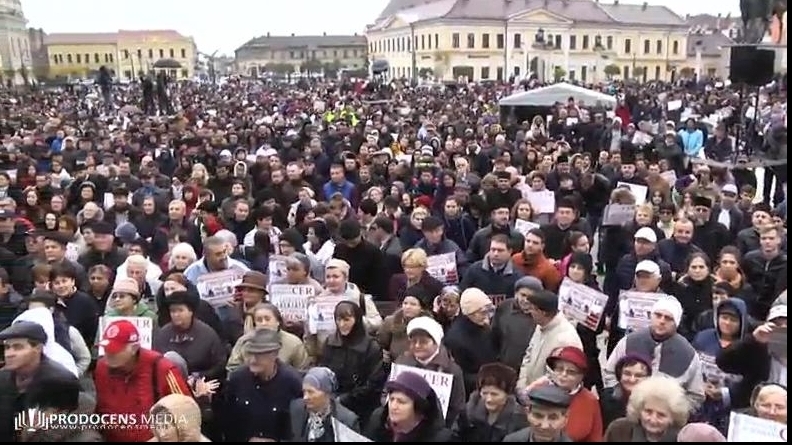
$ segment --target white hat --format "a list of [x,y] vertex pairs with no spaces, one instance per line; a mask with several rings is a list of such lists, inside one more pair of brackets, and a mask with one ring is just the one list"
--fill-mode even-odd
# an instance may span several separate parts
[[656,276],[661,276],[661,270],[659,266],[656,262],[649,260],[643,260],[636,265],[635,271],[636,275],[639,272],[646,272]]
[[442,326],[438,323],[433,318],[425,316],[413,318],[408,324],[406,330],[408,338],[414,331],[418,330],[425,331],[434,341],[437,345],[441,344],[444,335]]
[[657,243],[657,236],[655,232],[651,228],[647,227],[643,227],[636,232],[634,236],[636,240],[640,239],[648,241],[652,243]]
[[777,305],[772,307],[769,312],[767,317],[767,321],[772,321],[778,318],[787,318],[787,305],[780,304],[782,305]]
[[721,188],[722,193],[725,193],[738,194],[738,190],[735,184],[726,184]]
[[678,300],[675,297],[667,296],[656,301],[652,307],[651,312],[654,313],[660,312],[669,314],[674,320],[676,326],[680,326],[683,313],[682,307]]

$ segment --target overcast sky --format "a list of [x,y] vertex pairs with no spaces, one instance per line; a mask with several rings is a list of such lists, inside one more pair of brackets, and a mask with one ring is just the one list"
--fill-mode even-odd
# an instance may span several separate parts
[[[147,29],[173,29],[195,38],[200,51],[210,53],[216,50],[229,55],[238,47],[254,36],[264,35],[268,32],[274,35],[305,34],[344,34],[363,33],[366,24],[371,23],[387,4],[387,0],[222,0],[218,1],[182,0],[20,0],[31,27],[42,28],[47,32],[111,32],[120,29],[140,30]],[[680,15],[704,13],[730,12],[735,16],[739,11],[739,0],[654,0],[649,3],[668,6]],[[625,3],[643,3],[638,0],[621,0]]]

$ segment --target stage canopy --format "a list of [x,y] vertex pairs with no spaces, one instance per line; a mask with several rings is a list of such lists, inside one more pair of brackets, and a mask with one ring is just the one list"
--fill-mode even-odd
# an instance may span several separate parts
[[500,100],[499,106],[516,107],[524,106],[545,107],[552,106],[557,103],[566,103],[571,96],[577,101],[581,101],[587,106],[597,106],[607,108],[615,108],[617,101],[615,97],[589,89],[565,83],[558,83],[552,85],[532,90],[516,93]]

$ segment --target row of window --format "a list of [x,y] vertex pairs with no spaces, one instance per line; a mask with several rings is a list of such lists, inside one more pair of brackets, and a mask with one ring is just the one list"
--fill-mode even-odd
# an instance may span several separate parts
[[[439,49],[439,34],[432,35],[416,35],[413,40],[408,37],[392,38],[374,41],[369,43],[370,51],[374,53],[405,52],[416,50],[426,50]],[[505,43],[505,34],[497,33],[493,43],[489,33],[482,33],[480,37],[480,49],[504,49]],[[655,54],[662,55],[664,45],[662,39],[655,40],[653,47],[651,39],[644,39],[643,54],[651,54],[653,49]],[[580,50],[595,50],[595,42],[599,43],[599,39],[584,34],[580,39]],[[548,34],[545,39],[549,46],[556,49],[561,49],[563,36]],[[525,43],[522,34],[517,33],[512,35],[512,48],[521,49]],[[477,33],[468,33],[466,37],[466,49],[476,49]],[[451,49],[461,49],[461,33],[452,33],[451,38]],[[614,36],[606,36],[602,50],[613,51],[614,47]],[[568,42],[570,50],[578,50],[578,35],[569,35]],[[632,39],[628,38],[624,40],[624,54],[633,54]],[[679,40],[673,40],[671,46],[671,53],[677,56],[680,52],[680,44]]]
[[[581,66],[579,72],[574,69],[570,69],[566,76],[568,80],[575,81],[579,80],[584,82],[589,81],[593,81],[597,78],[596,73],[596,66],[590,69],[586,66]],[[655,66],[653,71],[648,67],[636,67],[634,73],[640,73],[639,76],[646,80],[662,80],[663,67],[659,66]],[[479,80],[504,80],[504,69],[501,65],[495,69],[495,77],[493,78],[492,68],[488,66],[479,67]],[[452,68],[452,75],[454,78],[463,77],[467,77],[472,79],[475,75],[475,69],[471,67],[458,66]],[[407,78],[411,77],[411,69],[408,67],[391,67],[390,72],[391,77],[398,78]],[[622,66],[622,77],[626,79],[630,78],[632,66]],[[521,66],[513,66],[513,75],[518,78],[521,74]],[[716,73],[716,69],[710,67],[707,71],[708,76],[714,77]]]
[[92,55],[88,53],[82,54],[70,54],[56,54],[52,55],[52,61],[53,65],[66,64],[97,64],[104,63],[109,64],[114,63],[114,55],[111,53],[103,53],[105,54],[95,53]]
[[[189,72],[186,68],[179,71],[175,70],[176,69],[172,69],[167,72],[171,78],[189,78]],[[133,74],[131,70],[125,70],[123,73],[125,79],[130,79],[130,80],[134,78]],[[181,75],[180,77],[177,75]]]
[[[123,60],[128,60],[131,55],[130,50],[125,49],[121,51]],[[158,59],[166,58],[166,52],[164,48],[159,48],[157,52],[158,52]],[[187,58],[187,51],[184,47],[179,50],[179,56],[182,60]],[[169,58],[176,58],[176,50],[173,48],[169,48],[167,53]],[[147,51],[148,59],[154,59],[155,54],[155,50],[150,47]],[[144,54],[143,49],[136,49],[136,55],[138,59],[142,59]]]
[[337,59],[341,58],[346,59],[351,58],[361,58],[365,56],[365,51],[356,49],[336,49],[332,50],[320,50],[300,51],[296,50],[292,51],[269,51],[269,60],[285,60],[289,59],[294,60],[317,59]]

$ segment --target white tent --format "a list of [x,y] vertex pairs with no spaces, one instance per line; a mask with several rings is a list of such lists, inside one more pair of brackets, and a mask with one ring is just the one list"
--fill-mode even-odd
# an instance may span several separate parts
[[532,90],[516,93],[500,100],[499,106],[552,106],[557,103],[566,103],[571,96],[577,101],[581,101],[587,106],[600,106],[608,108],[615,108],[617,101],[615,97],[609,95],[585,88],[566,83],[559,83]]

